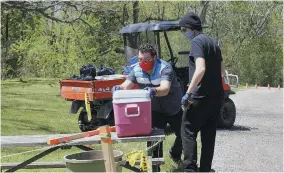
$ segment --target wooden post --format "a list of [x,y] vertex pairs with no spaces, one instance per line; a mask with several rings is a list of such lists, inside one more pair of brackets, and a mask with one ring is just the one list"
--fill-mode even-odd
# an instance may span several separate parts
[[114,159],[113,149],[112,144],[111,133],[110,133],[111,131],[110,127],[106,125],[99,128],[100,129],[101,141],[102,148],[103,152],[105,167],[106,172],[116,172],[116,167]]

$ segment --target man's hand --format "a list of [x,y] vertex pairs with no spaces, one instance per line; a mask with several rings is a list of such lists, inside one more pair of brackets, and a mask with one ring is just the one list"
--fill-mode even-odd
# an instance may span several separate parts
[[112,90],[112,94],[115,92],[113,91],[120,90],[120,85],[115,85],[116,86],[113,86]]
[[192,94],[191,93],[187,93],[182,97],[181,104],[184,106],[188,106],[189,105],[189,101],[191,97]]
[[145,87],[147,88],[143,88],[148,91],[151,98],[154,98],[152,97],[156,96],[157,90],[155,88],[151,87]]

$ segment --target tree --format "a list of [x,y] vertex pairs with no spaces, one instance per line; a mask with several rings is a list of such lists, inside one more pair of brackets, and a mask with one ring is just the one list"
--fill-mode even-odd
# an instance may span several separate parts
[[[216,38],[220,44],[224,61],[227,69],[231,72],[239,75],[242,82],[256,83],[264,85],[269,82],[274,85],[283,82],[282,50],[283,24],[283,2],[277,1],[268,2],[252,1],[215,1],[169,1],[165,2],[135,1],[108,2],[88,1],[6,1],[1,3],[2,7],[1,16],[2,21],[1,26],[1,68],[2,78],[28,76],[49,77],[65,77],[77,73],[81,65],[88,63],[92,63],[98,66],[102,64],[113,67],[117,70],[126,62],[121,54],[116,54],[114,50],[122,52],[123,39],[119,33],[120,28],[130,23],[148,22],[160,20],[179,20],[188,10],[199,14],[203,23],[210,27],[203,30],[208,35]],[[172,40],[171,44],[175,51],[190,47],[185,40],[181,41],[181,34],[171,33],[170,36]],[[132,47],[137,47],[137,35],[133,34],[128,40]],[[165,40],[161,40],[162,48],[166,50]],[[168,56],[166,52],[163,56]]]

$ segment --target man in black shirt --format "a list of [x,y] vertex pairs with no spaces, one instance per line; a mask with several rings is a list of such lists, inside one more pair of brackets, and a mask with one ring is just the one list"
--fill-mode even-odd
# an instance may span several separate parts
[[[182,29],[185,33],[185,37],[191,40],[191,45],[189,59],[189,79],[190,83],[187,91],[181,101],[181,105],[188,107],[187,114],[183,116],[181,131],[184,155],[184,172],[195,172],[199,170],[201,172],[210,172],[213,158],[216,133],[217,119],[220,113],[224,92],[222,85],[222,74],[224,74],[224,66],[222,62],[221,50],[215,40],[202,33],[202,26],[200,18],[192,12],[191,12],[182,17],[179,23]],[[202,144],[200,164],[200,168],[197,167],[197,144],[196,139],[199,131],[201,132],[201,140]]]

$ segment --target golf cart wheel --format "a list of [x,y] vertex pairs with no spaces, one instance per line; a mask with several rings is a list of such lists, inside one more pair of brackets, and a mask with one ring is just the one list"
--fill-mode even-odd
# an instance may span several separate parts
[[92,116],[91,120],[88,120],[88,116],[86,110],[83,109],[80,113],[78,119],[78,124],[81,131],[84,132],[97,129],[99,126],[99,120],[97,118],[97,112],[94,110],[91,111],[91,118]]
[[223,128],[231,128],[233,125],[235,121],[236,117],[236,110],[234,102],[229,98],[226,98],[222,106],[220,115],[218,121],[218,127]]

